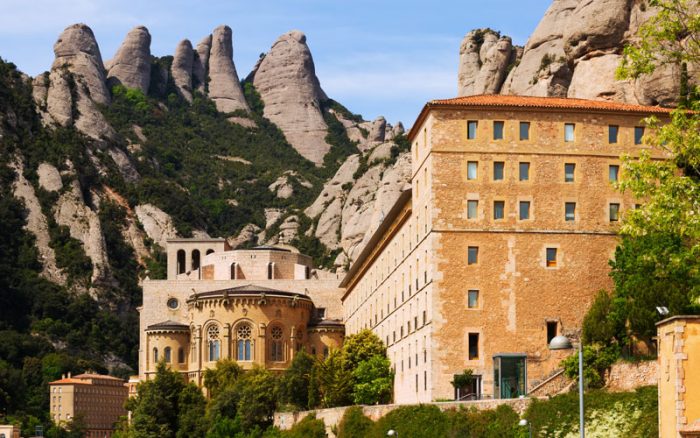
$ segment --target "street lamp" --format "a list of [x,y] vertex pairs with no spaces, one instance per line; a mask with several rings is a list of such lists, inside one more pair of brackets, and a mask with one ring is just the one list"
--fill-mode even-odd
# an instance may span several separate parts
[[[578,346],[579,354],[579,409],[580,437],[585,438],[584,415],[584,395],[583,372],[583,362],[582,341],[580,341]],[[551,340],[549,346],[550,350],[564,350],[573,348],[571,341],[566,336],[558,335]]]
[[398,432],[392,429],[387,432],[387,436],[394,437],[398,438]]
[[520,427],[524,427],[526,426],[528,427],[529,437],[532,438],[532,429],[531,425],[528,421],[527,419],[521,419],[518,424]]

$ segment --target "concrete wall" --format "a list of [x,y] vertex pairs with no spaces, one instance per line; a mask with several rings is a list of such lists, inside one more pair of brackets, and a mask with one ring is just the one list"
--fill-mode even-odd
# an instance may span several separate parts
[[[336,407],[338,408],[322,409],[309,411],[295,412],[276,412],[274,415],[274,425],[283,430],[289,430],[295,424],[310,414],[315,414],[316,418],[324,421],[326,428],[329,437],[336,437],[331,430],[338,426],[345,412],[350,407]],[[501,405],[509,405],[519,414],[524,413],[531,401],[530,397],[521,399],[501,400],[488,400],[461,402],[432,403],[444,411],[463,408],[468,409],[485,410],[494,409]],[[364,415],[373,420],[376,421],[396,409],[406,405],[392,404],[386,405],[362,406]]]

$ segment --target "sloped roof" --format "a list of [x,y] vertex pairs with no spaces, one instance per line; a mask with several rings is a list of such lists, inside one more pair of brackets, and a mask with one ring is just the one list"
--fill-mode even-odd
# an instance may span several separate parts
[[172,320],[168,320],[155,324],[149,325],[146,330],[189,330],[189,326]]

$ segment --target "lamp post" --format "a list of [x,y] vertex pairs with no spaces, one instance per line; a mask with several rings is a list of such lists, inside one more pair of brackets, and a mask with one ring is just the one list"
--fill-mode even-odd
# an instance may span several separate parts
[[398,438],[398,432],[392,429],[387,432],[387,436],[391,437],[395,437]]
[[[578,346],[579,368],[579,409],[580,437],[585,438],[584,413],[584,395],[583,372],[583,362],[582,341],[580,341]],[[571,341],[566,336],[558,335],[551,340],[549,346],[550,350],[564,350],[573,348]]]
[[529,437],[532,438],[532,429],[531,425],[528,421],[527,419],[521,419],[518,424],[521,427],[528,426]]

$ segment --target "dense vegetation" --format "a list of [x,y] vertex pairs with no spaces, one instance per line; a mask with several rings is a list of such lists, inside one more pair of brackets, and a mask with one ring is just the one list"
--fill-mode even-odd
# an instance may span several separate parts
[[[350,337],[341,351],[331,351],[326,359],[317,359],[301,351],[296,353],[290,367],[279,376],[260,367],[245,371],[233,361],[220,360],[215,369],[205,370],[204,384],[211,399],[205,400],[200,390],[192,383],[186,384],[179,373],[169,370],[163,362],[158,367],[156,378],[138,386],[138,397],[129,400],[128,406],[132,414],[132,423],[122,425],[120,437],[163,437],[206,436],[210,438],[275,436],[280,432],[271,427],[274,410],[299,410],[347,405],[353,402],[371,404],[388,402],[391,398],[393,377],[382,341],[369,331],[365,331]],[[323,424],[309,419],[292,431],[280,436],[315,436],[313,430],[324,431]]]

